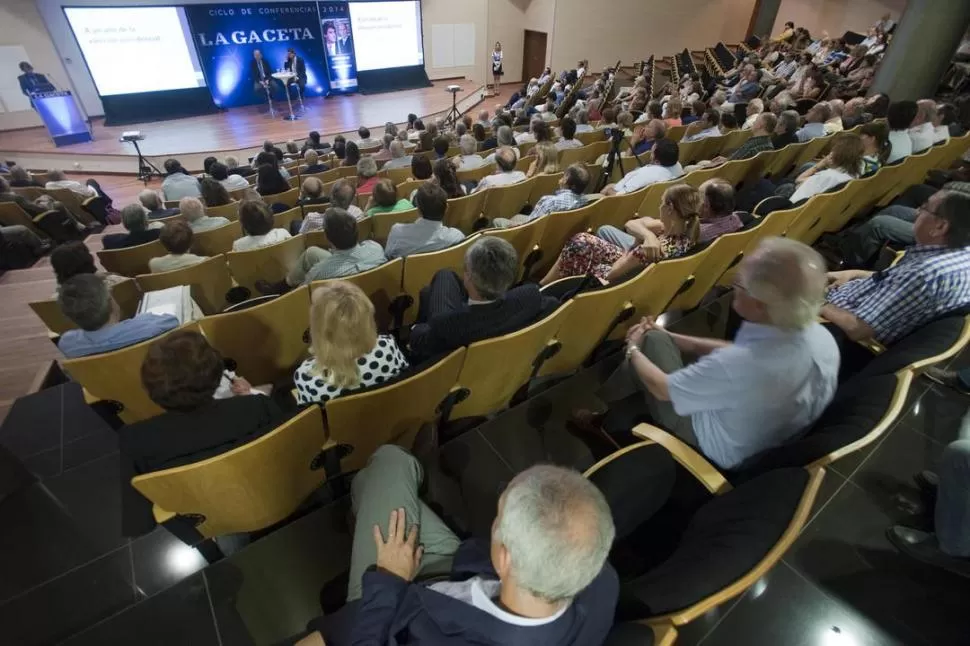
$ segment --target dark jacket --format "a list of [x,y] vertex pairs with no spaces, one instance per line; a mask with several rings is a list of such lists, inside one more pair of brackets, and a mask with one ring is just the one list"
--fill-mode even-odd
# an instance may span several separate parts
[[297,77],[298,82],[302,85],[307,84],[307,73],[304,59],[299,56],[295,56],[294,59],[287,59],[284,63],[284,69],[293,72]]
[[136,536],[149,531],[155,526],[151,503],[130,485],[134,476],[198,462],[221,454],[245,444],[271,431],[285,419],[283,413],[269,396],[252,395],[216,400],[200,409],[186,413],[170,411],[149,419],[122,427],[118,432],[122,502],[122,527],[124,536]]
[[137,232],[110,234],[103,236],[102,241],[104,249],[120,249],[135,246],[152,242],[158,239],[161,229],[157,228]]
[[150,220],[152,220],[170,217],[179,214],[181,211],[177,208],[161,208],[161,209],[150,211],[147,215]]
[[792,143],[799,143],[795,133],[783,133],[781,134],[776,134],[772,135],[772,144],[775,150],[779,150]]
[[260,67],[261,67],[266,80],[273,82],[274,80],[272,77],[273,70],[267,61],[265,57],[258,60],[253,57],[250,62],[250,75],[254,83],[262,80],[260,72]]
[[324,172],[330,169],[326,164],[318,163],[308,167],[302,172],[305,174],[312,174]]
[[15,203],[23,209],[31,217],[39,215],[45,212],[44,208],[39,206],[28,200],[22,196],[12,192],[0,194],[0,202],[11,202]]
[[[410,346],[415,362],[429,358],[484,339],[492,338],[513,332],[528,326],[556,310],[560,304],[556,298],[543,295],[536,284],[526,284],[509,290],[500,299],[484,304],[469,305],[459,277],[448,269],[436,273],[430,286],[421,295],[423,310],[426,300],[432,303],[428,320],[424,320],[419,312],[419,323],[412,327],[410,339]],[[445,301],[462,304],[447,312],[435,312],[433,303]]]
[[55,88],[46,77],[45,75],[36,73],[26,73],[18,76],[18,82],[23,94],[29,96],[34,93],[41,92],[53,92]]
[[[363,597],[324,620],[320,629],[327,644],[335,646],[418,646],[601,646],[613,623],[619,588],[618,577],[608,562],[592,583],[575,598],[561,617],[543,626],[525,627],[509,624],[465,602],[432,590],[422,584],[411,584],[396,576],[373,569],[363,574]],[[498,578],[490,562],[488,542],[472,539],[461,544],[454,558],[451,580],[466,580],[474,576],[493,580]]]
[[257,173],[256,169],[249,165],[244,166],[238,166],[230,171],[243,177],[248,177],[253,175]]
[[20,188],[34,187],[39,188],[44,188],[44,184],[41,183],[34,180],[9,180],[8,183],[11,187]]

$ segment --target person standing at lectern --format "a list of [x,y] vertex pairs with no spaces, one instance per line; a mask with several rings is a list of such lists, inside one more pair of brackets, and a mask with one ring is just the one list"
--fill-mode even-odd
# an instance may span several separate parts
[[18,81],[23,94],[29,97],[38,92],[51,92],[56,90],[53,84],[42,74],[35,73],[32,66],[28,62],[24,61],[19,63],[19,68],[24,73],[18,76]]
[[274,87],[278,81],[272,77],[272,69],[268,62],[262,55],[261,51],[257,49],[253,51],[253,58],[250,65],[251,69],[250,73],[253,80],[253,91],[260,95],[268,93],[272,96]]
[[[307,81],[307,73],[304,59],[297,55],[294,48],[288,48],[287,53],[287,57],[284,63],[284,69],[295,74],[295,78],[288,81],[288,85],[295,83],[299,86],[300,96],[304,94]],[[289,88],[286,89],[289,93]]]

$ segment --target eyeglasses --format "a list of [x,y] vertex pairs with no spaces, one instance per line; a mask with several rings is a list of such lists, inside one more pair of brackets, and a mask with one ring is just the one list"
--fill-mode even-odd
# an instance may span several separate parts
[[930,214],[936,217],[941,217],[938,212],[928,208],[927,207],[928,202],[919,206],[917,210],[925,212]]

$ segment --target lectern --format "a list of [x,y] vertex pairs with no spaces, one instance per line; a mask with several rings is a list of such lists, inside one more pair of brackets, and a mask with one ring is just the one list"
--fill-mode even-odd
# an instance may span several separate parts
[[70,91],[52,91],[31,94],[31,100],[35,108],[45,124],[51,138],[57,147],[90,141],[93,139],[89,126],[74,97]]

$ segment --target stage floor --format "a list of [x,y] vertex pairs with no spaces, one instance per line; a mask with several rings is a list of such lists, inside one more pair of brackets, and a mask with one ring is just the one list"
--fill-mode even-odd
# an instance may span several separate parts
[[[305,102],[305,113],[296,121],[283,120],[286,103],[276,102],[277,118],[270,117],[266,104],[230,109],[224,112],[197,117],[116,127],[104,127],[102,118],[94,119],[94,141],[58,148],[53,144],[42,127],[1,133],[0,149],[7,159],[27,155],[35,156],[86,155],[134,157],[135,153],[131,144],[119,141],[122,131],[139,130],[146,136],[140,144],[143,155],[151,157],[237,151],[260,147],[265,139],[279,142],[291,139],[302,141],[311,129],[320,132],[325,139],[357,129],[361,125],[368,126],[375,138],[382,136],[385,122],[405,123],[409,112],[422,118],[444,112],[451,108],[453,96],[444,89],[456,80],[435,81],[432,87],[373,95],[349,95],[310,99]],[[460,111],[466,111],[481,101],[481,84],[466,80],[457,83],[464,89],[457,96]],[[495,103],[506,100],[495,96]]]

